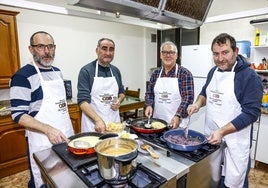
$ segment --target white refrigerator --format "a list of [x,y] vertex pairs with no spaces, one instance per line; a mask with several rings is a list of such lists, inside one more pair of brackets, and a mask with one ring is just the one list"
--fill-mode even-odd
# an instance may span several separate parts
[[[205,83],[207,75],[209,71],[214,65],[212,54],[210,47],[210,45],[190,45],[186,46],[182,46],[181,57],[181,65],[189,70],[193,74],[194,80],[194,91],[195,95],[194,100],[195,101]],[[202,107],[199,111],[199,112],[192,115],[190,119],[189,129],[195,130],[204,134],[205,116],[205,107]]]

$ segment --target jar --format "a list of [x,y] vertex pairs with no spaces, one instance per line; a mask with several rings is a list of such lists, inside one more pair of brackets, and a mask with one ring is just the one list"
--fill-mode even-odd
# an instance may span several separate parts
[[262,103],[268,103],[268,94],[266,93],[264,93],[262,99]]

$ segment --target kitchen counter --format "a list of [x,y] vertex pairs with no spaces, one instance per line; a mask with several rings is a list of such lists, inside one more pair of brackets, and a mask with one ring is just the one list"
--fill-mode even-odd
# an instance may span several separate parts
[[[55,187],[62,187],[66,188],[71,187],[81,187],[79,188],[88,187],[84,183],[72,170],[51,148],[45,150],[34,153],[34,157],[40,169],[45,182],[47,182],[50,186]],[[152,159],[150,156],[139,153],[136,161],[141,163],[148,168],[160,175],[164,177],[168,180],[165,184],[160,187],[165,188],[174,188],[176,184],[177,179],[183,176],[189,172],[189,166],[175,160],[170,157],[166,157],[166,151],[155,148],[156,153],[159,155],[159,159]]]
[[[10,101],[8,100],[3,100],[5,101],[0,101],[0,116],[4,116],[9,115],[11,114],[10,105]],[[68,105],[77,104],[77,100],[73,98],[74,99],[68,99],[67,102]]]

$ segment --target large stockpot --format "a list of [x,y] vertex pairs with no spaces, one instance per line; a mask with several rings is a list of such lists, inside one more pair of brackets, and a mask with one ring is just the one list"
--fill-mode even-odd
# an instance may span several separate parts
[[193,151],[198,149],[201,148],[203,144],[207,143],[207,141],[206,137],[202,133],[192,130],[189,129],[188,131],[188,135],[190,138],[197,139],[201,142],[200,143],[196,145],[190,145],[176,144],[172,142],[171,142],[167,139],[171,134],[171,136],[175,135],[179,135],[183,136],[184,134],[184,130],[182,129],[177,129],[175,130],[169,130],[164,133],[163,136],[164,141],[165,141],[169,148],[171,148],[180,151]]
[[112,138],[108,138],[101,141],[95,145],[95,150],[97,154],[98,164],[100,175],[108,182],[112,184],[115,182],[120,182],[124,181],[128,179],[133,175],[133,171],[135,171],[137,165],[136,158],[138,154],[138,144],[135,140],[116,137]]

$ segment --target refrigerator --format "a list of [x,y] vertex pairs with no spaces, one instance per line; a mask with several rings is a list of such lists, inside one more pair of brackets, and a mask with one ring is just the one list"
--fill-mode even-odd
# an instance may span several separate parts
[[[194,91],[195,95],[194,100],[195,101],[201,90],[206,81],[207,75],[209,71],[214,65],[212,53],[210,45],[190,45],[186,46],[182,46],[181,51],[181,65],[186,68],[192,73],[194,80]],[[189,129],[195,130],[199,132],[204,134],[205,116],[205,107],[201,107],[198,113],[193,114],[190,118]]]

